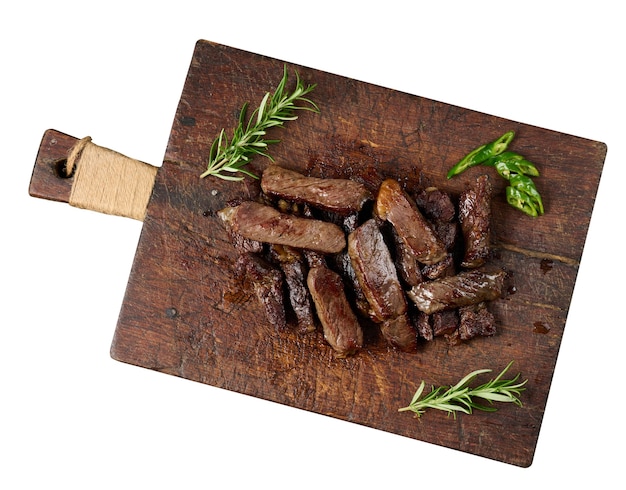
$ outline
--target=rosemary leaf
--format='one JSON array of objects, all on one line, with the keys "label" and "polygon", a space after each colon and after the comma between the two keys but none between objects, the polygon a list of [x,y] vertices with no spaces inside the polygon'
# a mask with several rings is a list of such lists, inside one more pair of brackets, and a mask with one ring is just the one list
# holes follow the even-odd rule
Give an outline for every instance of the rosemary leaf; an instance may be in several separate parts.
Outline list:
[{"label": "rosemary leaf", "polygon": [[520,375],[516,375],[512,380],[502,379],[504,375],[514,362],[512,360],[497,377],[473,389],[467,385],[479,375],[491,372],[490,369],[475,370],[464,377],[455,385],[447,387],[432,387],[431,392],[422,398],[425,385],[423,380],[408,406],[399,409],[399,411],[413,411],[416,417],[420,417],[428,408],[444,411],[456,418],[456,412],[471,414],[475,410],[493,412],[498,409],[490,405],[482,405],[475,402],[474,398],[485,400],[491,404],[494,402],[513,403],[518,406],[523,406],[519,397],[528,380],[518,382]]},{"label": "rosemary leaf", "polygon": [[[275,127],[282,127],[286,121],[292,121],[297,119],[296,110],[306,110],[318,113],[319,109],[315,103],[305,96],[313,91],[316,85],[304,85],[295,71],[296,83],[292,93],[285,93],[288,77],[287,67],[285,65],[283,76],[273,94],[267,92],[246,123],[247,102],[243,105],[240,113],[238,126],[234,130],[232,136],[229,141],[223,128],[213,143],[210,150],[208,159],[207,170],[201,174],[201,179],[211,175],[225,180],[238,181],[243,180],[245,175],[258,179],[252,172],[244,170],[242,166],[248,164],[253,156],[257,155],[273,160],[271,156],[266,150],[268,145],[277,143],[281,140],[264,138],[268,129]],[[243,175],[228,175],[223,172],[234,174]]]}]

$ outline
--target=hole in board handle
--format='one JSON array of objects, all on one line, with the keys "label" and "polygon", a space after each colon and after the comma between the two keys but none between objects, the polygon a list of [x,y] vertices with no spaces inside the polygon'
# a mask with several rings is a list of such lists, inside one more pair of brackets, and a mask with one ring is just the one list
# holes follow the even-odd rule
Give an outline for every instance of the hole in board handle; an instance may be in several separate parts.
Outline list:
[{"label": "hole in board handle", "polygon": [[55,174],[58,178],[65,179],[73,177],[75,168],[68,174],[67,167],[67,158],[63,158],[53,162],[53,166]]}]

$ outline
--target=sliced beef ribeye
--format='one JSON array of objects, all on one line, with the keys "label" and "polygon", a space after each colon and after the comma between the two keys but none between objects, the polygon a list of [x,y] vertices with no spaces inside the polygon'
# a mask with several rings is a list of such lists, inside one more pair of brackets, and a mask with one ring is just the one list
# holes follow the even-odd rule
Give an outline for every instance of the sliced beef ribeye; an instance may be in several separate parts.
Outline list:
[{"label": "sliced beef ribeye", "polygon": [[465,251],[461,266],[465,268],[476,268],[484,265],[490,250],[490,230],[492,185],[487,175],[481,175],[476,180],[472,188],[462,193],[459,200],[459,219],[465,245]]},{"label": "sliced beef ribeye", "polygon": [[390,222],[398,236],[406,245],[420,263],[427,265],[436,263],[446,257],[446,250],[444,245],[437,236],[430,225],[418,209],[416,204],[406,192],[402,189],[397,181],[392,179],[386,179],[381,185],[378,192],[376,203],[376,213],[382,219]]},{"label": "sliced beef ribeye", "polygon": [[309,270],[307,281],[308,287],[314,302],[318,318],[322,325],[324,337],[340,358],[355,354],[363,345],[363,332],[346,296],[342,279],[338,274],[324,266],[318,266]]},{"label": "sliced beef ribeye", "polygon": [[400,283],[395,266],[390,253],[375,219],[370,219],[360,226],[348,236],[348,253],[359,284],[370,306],[370,315],[373,320],[380,325],[381,333],[390,344],[403,350],[412,350],[416,345],[417,336],[407,317],[407,304],[404,292]]},{"label": "sliced beef ribeye", "polygon": [[447,309],[451,309],[496,299],[500,297],[506,275],[504,271],[498,270],[488,272],[481,270],[463,271],[456,275],[444,277],[434,280],[424,282],[412,288],[407,293],[418,309],[428,314]]},{"label": "sliced beef ribeye", "polygon": [[336,179],[309,177],[277,165],[270,165],[263,173],[261,181],[261,188],[266,194],[299,203],[307,203],[317,208],[344,215],[360,211],[364,204],[369,200],[373,199],[372,195],[363,184],[347,179]]},{"label": "sliced beef ribeye", "polygon": [[256,295],[265,310],[268,321],[273,324],[276,328],[281,329],[286,326],[286,315],[284,302],[283,279],[283,275],[281,271],[259,256],[253,253],[242,253],[238,258],[236,265],[236,271],[237,275],[251,281]]},{"label": "sliced beef ribeye", "polygon": [[342,229],[334,224],[313,219],[298,217],[290,214],[282,213],[270,206],[250,201],[245,201],[236,206],[227,207],[219,211],[218,215],[235,232],[248,239],[268,243],[291,246],[297,248],[308,249],[323,253],[337,253],[344,249],[346,245],[345,235]]}]

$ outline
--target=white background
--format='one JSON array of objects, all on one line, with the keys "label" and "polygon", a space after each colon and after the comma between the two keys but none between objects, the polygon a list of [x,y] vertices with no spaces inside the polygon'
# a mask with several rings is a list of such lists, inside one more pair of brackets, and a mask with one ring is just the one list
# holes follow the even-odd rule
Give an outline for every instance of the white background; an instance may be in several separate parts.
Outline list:
[{"label": "white background", "polygon": [[[0,23],[0,135],[2,148],[0,362],[0,487],[10,489],[53,488],[334,488],[384,485],[385,489],[434,486],[487,485],[512,489],[577,484],[599,488],[621,476],[624,434],[623,353],[625,345],[622,284],[624,276],[622,231],[624,183],[624,34],[618,2],[425,2],[415,1],[353,2],[346,8],[339,1],[137,2],[22,1],[3,6]],[[200,38],[514,120],[607,143],[609,149],[533,465],[523,469],[119,363],[109,358],[109,348],[142,224],[28,197],[28,185],[41,136],[50,127],[78,137],[91,135],[96,143],[160,166],[196,40]]]}]

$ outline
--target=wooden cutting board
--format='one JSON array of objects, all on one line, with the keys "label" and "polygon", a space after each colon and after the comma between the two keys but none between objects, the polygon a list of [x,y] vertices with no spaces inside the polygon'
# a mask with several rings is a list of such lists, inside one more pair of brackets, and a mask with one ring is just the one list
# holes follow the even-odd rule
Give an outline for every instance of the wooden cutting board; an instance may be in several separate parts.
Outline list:
[{"label": "wooden cutting board", "polygon": [[[534,180],[546,205],[546,214],[536,220],[510,208],[504,200],[504,181],[494,175],[494,262],[508,271],[512,279],[504,298],[490,304],[498,324],[498,335],[451,346],[442,338],[421,345],[418,353],[402,353],[390,349],[380,341],[372,341],[353,358],[337,359],[319,332],[303,337],[293,330],[277,331],[267,321],[253,294],[234,279],[233,268],[237,255],[215,213],[231,199],[258,195],[258,181],[226,182],[214,178],[200,179],[211,143],[222,128],[234,129],[240,108],[247,100],[256,108],[265,92],[276,88],[285,62],[201,40],[196,46],[173,125],[163,164],[158,170],[110,352],[116,360],[367,426],[520,466],[529,466],[532,462],[606,152],[604,144],[419,97],[297,65],[287,64],[290,74],[295,68],[305,82],[318,84],[311,97],[320,107],[320,115],[301,111],[299,119],[274,133],[282,142],[269,148],[277,163],[313,176],[356,178],[375,190],[385,177],[395,177],[409,189],[432,185],[457,195],[484,169],[475,168],[450,181],[445,179],[446,170],[469,150],[512,129],[517,135],[510,148],[537,164],[542,175]],[[514,360],[512,372],[530,380],[522,397],[523,407],[500,404],[497,412],[448,417],[437,411],[427,412],[419,421],[397,409],[407,405],[421,380],[434,385],[453,384],[473,369],[488,368],[498,372]],[[73,178],[60,178],[56,168],[77,139],[51,129],[43,137],[30,188],[30,195],[67,202]],[[269,160],[258,158],[250,166],[259,174]]]}]

